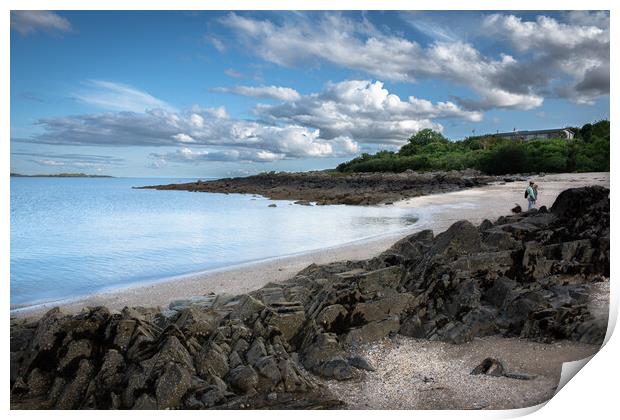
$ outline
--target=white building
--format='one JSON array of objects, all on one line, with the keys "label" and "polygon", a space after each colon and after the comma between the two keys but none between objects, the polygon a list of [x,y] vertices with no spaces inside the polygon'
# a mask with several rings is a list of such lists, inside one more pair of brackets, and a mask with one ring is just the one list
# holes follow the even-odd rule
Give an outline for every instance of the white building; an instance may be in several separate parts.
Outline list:
[{"label": "white building", "polygon": [[514,131],[512,132],[498,133],[494,136],[510,139],[532,140],[533,139],[543,139],[556,138],[573,139],[575,134],[571,129],[567,128],[560,128],[556,129],[535,130],[527,131]]}]

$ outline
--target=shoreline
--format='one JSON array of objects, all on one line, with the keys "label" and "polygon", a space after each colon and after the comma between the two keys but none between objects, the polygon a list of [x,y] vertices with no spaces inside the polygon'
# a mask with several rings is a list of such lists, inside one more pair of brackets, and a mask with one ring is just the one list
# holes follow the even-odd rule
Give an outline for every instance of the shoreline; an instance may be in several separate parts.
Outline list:
[{"label": "shoreline", "polygon": [[[268,270],[275,278],[264,283],[248,283],[244,286],[236,284],[223,284],[212,292],[232,294],[244,293],[261,287],[268,282],[280,282],[286,280],[312,263],[323,264],[346,258],[351,254],[351,260],[367,259],[383,251],[403,237],[418,231],[415,225],[392,232],[359,239],[341,244],[305,251],[243,262],[221,267],[165,277],[102,290],[94,293],[37,303],[25,304],[11,308],[11,318],[33,317],[42,315],[52,307],[60,306],[67,313],[79,312],[83,307],[103,305],[115,309],[121,309],[125,306],[165,306],[175,298],[155,303],[140,303],[150,300],[146,296],[144,301],[138,295],[149,294],[154,287],[172,288],[172,284],[187,284],[208,280],[217,281],[220,277],[229,278],[246,275],[250,275],[259,270]],[[119,296],[126,294],[137,295],[136,303],[128,303],[122,306],[115,306],[113,301],[124,300]],[[185,298],[189,296],[184,292],[176,298]]]},{"label": "shoreline", "polygon": [[[554,190],[585,183],[607,183],[607,175],[549,178],[545,191],[548,200],[555,199],[551,209],[515,214],[476,225],[463,219],[435,236],[428,230],[406,237],[375,258],[358,261],[341,261],[307,267],[283,283],[269,283],[246,294],[196,296],[169,304],[171,309],[128,307],[119,312],[105,307],[88,308],[74,316],[55,308],[38,320],[11,319],[11,408],[16,409],[68,408],[199,409],[387,408],[392,409],[430,408],[503,409],[526,407],[542,403],[554,394],[562,364],[597,352],[607,334],[609,291],[610,190],[602,185],[565,189],[554,199]],[[399,205],[427,206],[427,221],[437,228],[454,218],[457,203],[459,218],[476,219],[503,211],[507,199],[520,187],[501,184],[467,194],[441,195]],[[181,294],[188,292],[173,281],[167,284]],[[253,279],[265,274],[254,268]]]},{"label": "shoreline", "polygon": [[[198,180],[194,182],[169,184],[138,186],[133,188],[140,189],[171,190],[197,192],[257,194],[273,200],[289,200],[307,204],[313,202],[319,205],[337,204],[368,205],[393,203],[402,199],[430,194],[441,193],[488,185],[493,182],[500,182],[506,178],[501,176],[486,175],[474,170],[463,170],[461,171],[441,171],[421,172],[407,171],[400,173],[345,173],[318,171],[302,172],[272,172],[236,178],[225,178],[209,181]],[[507,178],[516,180],[525,178],[519,176]]]},{"label": "shoreline", "polygon": [[[143,284],[131,285],[89,295],[65,299],[26,307],[11,309],[11,318],[34,318],[42,315],[53,307],[60,306],[66,313],[75,313],[88,306],[106,306],[114,310],[119,310],[126,306],[165,307],[174,300],[213,293],[242,294],[259,288],[270,282],[278,283],[287,280],[312,263],[321,264],[344,260],[361,260],[371,258],[381,253],[398,240],[413,233],[430,228],[436,233],[443,231],[456,221],[466,219],[476,225],[485,219],[494,220],[501,216],[510,215],[510,209],[517,203],[525,207],[522,192],[525,182],[498,182],[486,186],[451,192],[414,197],[395,202],[394,206],[419,209],[420,219],[411,227],[377,237],[358,240],[340,245],[294,254],[269,258],[265,260],[253,261],[192,274],[170,277]],[[559,174],[531,177],[541,185],[538,206],[550,206],[560,192],[567,188],[591,185],[602,185],[609,188],[609,173],[580,173],[576,174]]]}]

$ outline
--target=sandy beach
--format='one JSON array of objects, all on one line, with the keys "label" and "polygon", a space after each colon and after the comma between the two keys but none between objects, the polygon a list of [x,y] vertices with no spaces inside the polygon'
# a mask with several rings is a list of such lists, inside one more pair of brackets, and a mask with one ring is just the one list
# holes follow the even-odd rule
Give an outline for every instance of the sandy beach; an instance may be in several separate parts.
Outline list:
[{"label": "sandy beach", "polygon": [[[11,317],[38,317],[54,306],[61,306],[66,313],[79,312],[83,307],[103,305],[118,310],[126,306],[166,307],[170,301],[212,293],[240,294],[259,288],[269,282],[282,282],[312,263],[322,264],[342,260],[358,260],[370,258],[385,250],[400,238],[424,229],[431,229],[437,233],[444,230],[457,220],[468,220],[475,224],[487,219],[493,220],[503,215],[507,215],[516,204],[527,207],[523,192],[526,186],[526,181],[502,182],[491,185],[454,192],[417,197],[396,202],[394,206],[414,208],[420,213],[420,220],[409,229],[371,239],[330,248],[212,271],[162,280],[158,282],[101,293],[70,301],[54,302],[12,311]],[[559,193],[568,188],[596,185],[609,186],[609,173],[583,173],[579,174],[560,174],[531,177],[540,185],[538,206],[551,206]]]},{"label": "sandy beach", "polygon": [[[356,353],[369,361],[376,370],[372,372],[360,372],[357,377],[350,381],[321,380],[326,387],[345,402],[347,409],[509,409],[531,407],[549,400],[554,396],[561,376],[563,363],[583,359],[599,351],[598,345],[562,340],[551,343],[541,343],[525,339],[496,336],[477,338],[468,343],[455,344],[411,338],[398,335],[359,347]],[[472,369],[488,356],[501,360],[509,371],[531,375],[532,379],[526,380],[486,375],[471,375]],[[596,317],[607,319],[609,311],[609,281],[596,284],[588,304],[590,310]]]}]

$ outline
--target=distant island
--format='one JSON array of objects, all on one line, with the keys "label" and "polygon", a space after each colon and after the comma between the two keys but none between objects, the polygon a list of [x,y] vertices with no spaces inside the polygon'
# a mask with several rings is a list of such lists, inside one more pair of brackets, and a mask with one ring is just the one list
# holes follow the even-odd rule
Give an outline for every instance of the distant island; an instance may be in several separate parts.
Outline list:
[{"label": "distant island", "polygon": [[83,178],[113,178],[113,176],[107,175],[98,175],[79,173],[70,173],[48,174],[27,175],[15,173],[10,173],[10,177],[60,177]]}]

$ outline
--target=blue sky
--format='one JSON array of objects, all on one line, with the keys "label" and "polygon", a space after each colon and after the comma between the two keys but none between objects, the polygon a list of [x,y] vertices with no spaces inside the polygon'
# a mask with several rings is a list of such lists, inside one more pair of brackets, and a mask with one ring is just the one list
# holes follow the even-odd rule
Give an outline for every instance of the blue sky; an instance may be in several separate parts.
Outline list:
[{"label": "blue sky", "polygon": [[575,125],[609,117],[609,15],[605,12],[215,12],[88,12],[14,11],[11,15],[11,171],[30,174],[68,172],[104,173],[117,176],[182,177],[237,176],[268,170],[305,170],[330,168],[363,152],[397,148],[419,129],[432,128],[455,140],[474,134]]}]

